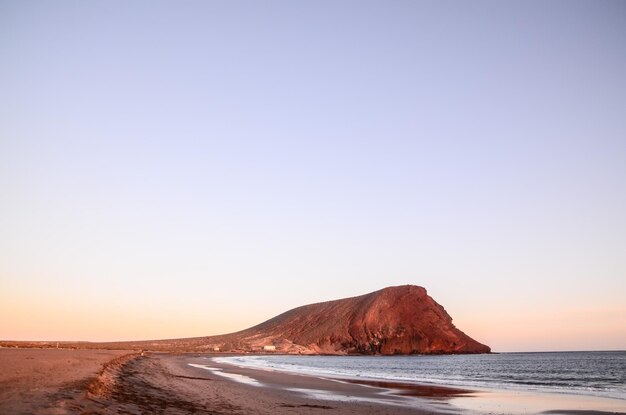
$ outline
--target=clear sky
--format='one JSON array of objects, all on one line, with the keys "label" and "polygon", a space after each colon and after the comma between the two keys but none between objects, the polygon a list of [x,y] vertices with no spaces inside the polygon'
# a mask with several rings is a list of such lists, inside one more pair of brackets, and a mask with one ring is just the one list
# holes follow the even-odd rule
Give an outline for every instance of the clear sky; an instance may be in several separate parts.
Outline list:
[{"label": "clear sky", "polygon": [[184,337],[217,334],[246,328],[295,306],[367,293],[391,285],[420,284],[449,311],[458,327],[498,351],[533,350],[626,349],[626,3],[622,1],[419,2],[413,1],[132,1],[0,1],[0,339],[109,340]]}]

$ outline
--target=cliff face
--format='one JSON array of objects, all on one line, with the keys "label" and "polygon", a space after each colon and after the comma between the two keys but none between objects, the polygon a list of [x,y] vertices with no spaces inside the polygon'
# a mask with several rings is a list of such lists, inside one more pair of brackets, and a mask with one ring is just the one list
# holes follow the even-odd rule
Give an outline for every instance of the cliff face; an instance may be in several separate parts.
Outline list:
[{"label": "cliff face", "polygon": [[452,320],[443,307],[433,300],[422,287],[408,285],[387,288],[362,296],[308,305],[293,309],[254,327],[232,334],[205,338],[207,347],[223,350],[257,350],[265,346],[275,345],[278,352],[310,354],[320,353],[331,354],[359,353],[364,354],[406,354],[489,353],[491,348],[472,339],[454,326]]}]

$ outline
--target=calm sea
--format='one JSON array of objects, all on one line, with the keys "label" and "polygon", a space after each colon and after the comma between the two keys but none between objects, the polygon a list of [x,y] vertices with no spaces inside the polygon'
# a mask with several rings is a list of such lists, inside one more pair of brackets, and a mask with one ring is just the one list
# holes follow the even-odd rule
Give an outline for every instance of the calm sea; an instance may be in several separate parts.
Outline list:
[{"label": "calm sea", "polygon": [[626,350],[605,352],[557,352],[535,353],[509,353],[482,355],[418,356],[346,356],[245,356],[221,358],[219,360],[237,365],[335,377],[381,379],[420,383],[429,383],[453,386],[552,392],[607,397],[626,400]]}]

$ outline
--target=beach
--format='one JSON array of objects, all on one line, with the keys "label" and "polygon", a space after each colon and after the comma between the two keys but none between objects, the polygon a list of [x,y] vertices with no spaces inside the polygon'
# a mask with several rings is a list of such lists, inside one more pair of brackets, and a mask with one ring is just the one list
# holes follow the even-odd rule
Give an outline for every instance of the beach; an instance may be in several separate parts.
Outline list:
[{"label": "beach", "polygon": [[[147,353],[143,355],[135,351],[32,349],[4,349],[0,353],[0,413],[7,414],[153,414],[323,414],[404,414],[497,413],[484,407],[454,404],[460,400],[467,400],[495,405],[506,405],[506,398],[455,388],[385,383],[354,382],[266,370],[239,367],[214,361],[210,355],[198,354]],[[619,413],[615,411],[561,409],[553,409],[550,414],[596,414]],[[540,413],[529,409],[528,413]]]},{"label": "beach", "polygon": [[[303,376],[253,370],[221,367],[234,375],[249,376],[263,383],[261,387],[240,382],[200,367],[194,367],[189,364],[205,365],[207,359],[197,355],[154,353],[143,355],[133,351],[32,349],[13,349],[3,348],[0,354],[0,414],[113,414],[117,413],[140,414],[148,413],[163,414],[292,414],[296,413],[319,414],[332,410],[333,414],[436,414],[440,412],[421,408],[409,408],[398,404],[406,398],[390,396],[387,404],[379,402],[378,390],[370,387]],[[306,389],[320,393],[336,394],[339,399],[324,399],[287,389]],[[216,368],[221,365],[211,364]]]}]

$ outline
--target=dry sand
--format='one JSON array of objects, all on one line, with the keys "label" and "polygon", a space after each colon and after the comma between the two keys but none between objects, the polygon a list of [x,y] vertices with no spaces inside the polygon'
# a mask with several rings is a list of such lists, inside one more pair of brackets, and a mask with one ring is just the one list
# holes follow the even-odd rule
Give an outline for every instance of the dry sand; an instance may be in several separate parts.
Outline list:
[{"label": "dry sand", "polygon": [[[144,356],[132,351],[0,349],[0,414],[169,414],[338,414],[381,414],[385,415],[462,413],[460,409],[449,403],[458,399],[472,399],[473,393],[459,389],[422,387],[397,384],[358,384],[314,377],[243,368],[216,363],[204,355],[155,353]],[[601,414],[597,411],[559,411],[552,414]],[[477,412],[463,411],[467,415]]]},{"label": "dry sand", "polygon": [[43,349],[16,349],[0,348],[0,414],[52,414],[79,413],[78,401],[85,395],[85,391],[90,381],[96,377],[104,364],[130,352],[118,351]]}]

